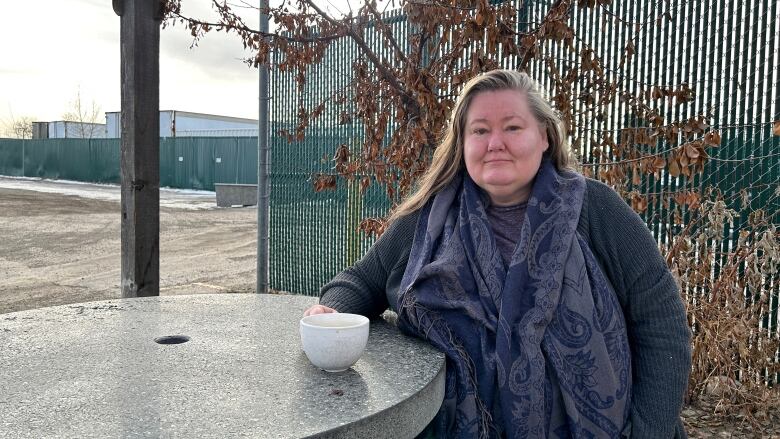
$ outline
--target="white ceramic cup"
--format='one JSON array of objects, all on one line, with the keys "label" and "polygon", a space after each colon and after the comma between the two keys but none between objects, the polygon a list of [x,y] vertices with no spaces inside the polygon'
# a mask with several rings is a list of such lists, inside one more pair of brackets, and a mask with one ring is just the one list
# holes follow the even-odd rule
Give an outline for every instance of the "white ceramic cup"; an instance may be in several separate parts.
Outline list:
[{"label": "white ceramic cup", "polygon": [[299,325],[302,347],[311,363],[323,370],[330,372],[341,372],[352,366],[360,357],[365,349],[369,333],[369,319],[361,315],[345,313],[324,313],[302,317]]}]

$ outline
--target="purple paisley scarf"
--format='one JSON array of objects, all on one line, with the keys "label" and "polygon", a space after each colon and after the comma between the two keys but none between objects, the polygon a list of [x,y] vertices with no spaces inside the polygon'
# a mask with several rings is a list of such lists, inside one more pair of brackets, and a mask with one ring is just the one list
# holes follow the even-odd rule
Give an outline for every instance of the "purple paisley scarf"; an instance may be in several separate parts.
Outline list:
[{"label": "purple paisley scarf", "polygon": [[549,160],[544,160],[535,180],[517,245],[508,266],[504,265],[485,212],[485,196],[466,173],[436,195],[421,212],[399,298],[399,326],[406,332],[427,340],[447,355],[446,396],[435,422],[436,436],[452,438],[585,438],[620,437],[628,423],[631,381],[630,353],[623,314],[613,290],[586,243],[576,231],[585,192],[585,178],[573,172],[557,172]]}]

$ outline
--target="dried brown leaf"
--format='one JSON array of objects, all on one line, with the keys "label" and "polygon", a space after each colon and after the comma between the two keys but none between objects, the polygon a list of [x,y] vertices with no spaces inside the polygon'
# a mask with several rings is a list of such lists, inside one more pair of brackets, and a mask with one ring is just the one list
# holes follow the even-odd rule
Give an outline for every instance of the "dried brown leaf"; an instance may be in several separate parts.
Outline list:
[{"label": "dried brown leaf", "polygon": [[720,145],[721,141],[721,137],[719,132],[715,131],[712,131],[705,134],[704,139],[705,144],[710,145],[708,146],[716,147]]},{"label": "dried brown leaf", "polygon": [[673,158],[669,163],[669,172],[672,177],[678,177],[680,174],[680,167],[677,159]]},{"label": "dried brown leaf", "polygon": [[640,172],[639,171],[638,167],[634,167],[632,179],[632,183],[637,186],[641,184],[642,181]]},{"label": "dried brown leaf", "polygon": [[693,143],[690,143],[685,145],[685,153],[689,158],[693,159],[698,158],[700,154],[699,151]]}]

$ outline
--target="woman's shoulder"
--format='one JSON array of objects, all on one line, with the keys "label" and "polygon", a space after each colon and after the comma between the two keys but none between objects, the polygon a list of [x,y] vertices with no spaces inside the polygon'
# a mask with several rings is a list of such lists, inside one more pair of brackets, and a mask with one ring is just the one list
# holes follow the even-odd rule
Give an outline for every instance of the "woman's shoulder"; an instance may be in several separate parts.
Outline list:
[{"label": "woman's shoulder", "polygon": [[615,202],[620,201],[625,203],[618,193],[610,186],[598,180],[589,177],[585,177],[586,185],[586,198],[588,201],[595,200],[601,200],[611,202]]},{"label": "woman's shoulder", "polygon": [[558,172],[566,178],[579,179],[584,179],[585,183],[584,205],[583,209],[593,206],[599,206],[605,204],[612,207],[622,204],[625,205],[626,203],[614,189],[601,181],[585,176],[577,170],[570,169],[566,169]]},{"label": "woman's shoulder", "polygon": [[586,178],[586,191],[580,218],[579,230],[589,235],[597,235],[602,238],[605,234],[619,236],[621,240],[625,235],[633,233],[639,227],[647,229],[646,223],[641,218],[614,189],[602,182],[591,178]]},{"label": "woman's shoulder", "polygon": [[632,214],[636,215],[633,210],[621,196],[610,186],[600,181],[585,176],[586,184],[585,196],[583,208],[589,216],[607,216],[617,214],[625,215],[626,214]]},{"label": "woman's shoulder", "polygon": [[419,217],[419,210],[397,218],[388,225],[386,229],[373,245],[368,252],[378,257],[385,265],[389,264],[394,265],[394,261],[398,261],[405,257],[410,252],[416,229],[417,221]]},{"label": "woman's shoulder", "polygon": [[382,235],[382,239],[386,236],[392,238],[401,238],[405,236],[413,237],[419,217],[421,211],[417,210],[397,218],[392,222],[388,226],[384,233]]}]

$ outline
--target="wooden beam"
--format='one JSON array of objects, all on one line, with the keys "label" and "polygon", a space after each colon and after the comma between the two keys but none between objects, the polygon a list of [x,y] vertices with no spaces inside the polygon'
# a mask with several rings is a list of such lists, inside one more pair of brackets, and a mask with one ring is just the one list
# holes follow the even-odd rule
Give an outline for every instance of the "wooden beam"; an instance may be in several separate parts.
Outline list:
[{"label": "wooden beam", "polygon": [[113,0],[113,8],[121,18],[121,183],[121,285],[122,297],[159,296],[159,66],[160,0]]}]

